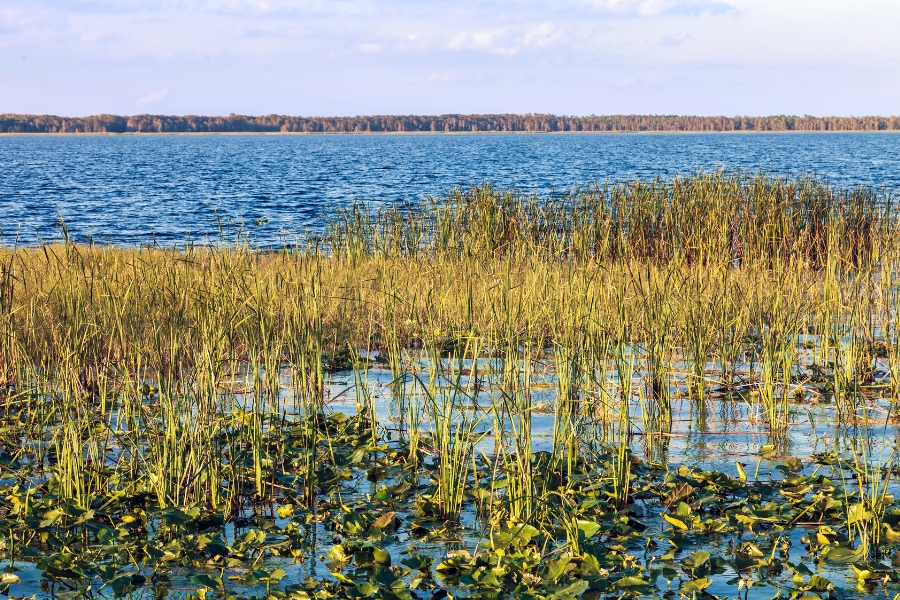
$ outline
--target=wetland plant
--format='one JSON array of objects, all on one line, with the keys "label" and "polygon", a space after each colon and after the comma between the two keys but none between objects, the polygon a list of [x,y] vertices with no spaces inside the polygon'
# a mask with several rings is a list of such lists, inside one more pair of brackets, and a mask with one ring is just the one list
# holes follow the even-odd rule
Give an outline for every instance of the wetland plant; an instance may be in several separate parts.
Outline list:
[{"label": "wetland plant", "polygon": [[[245,235],[181,249],[105,247],[70,242],[0,250],[0,551],[11,567],[0,578],[0,592],[14,591],[23,560],[41,572],[43,592],[66,600],[151,587],[160,596],[188,589],[198,597],[353,598],[491,597],[576,598],[730,594],[757,586],[794,598],[836,596],[841,585],[808,565],[852,563],[856,594],[896,595],[898,576],[882,559],[900,544],[900,505],[894,500],[896,455],[891,446],[899,381],[897,311],[900,240],[892,196],[869,188],[835,188],[815,179],[719,172],[661,181],[592,185],[544,198],[480,185],[428,200],[416,209],[351,207],[332,218],[321,236],[278,251],[256,250]],[[726,473],[719,456],[696,460],[705,449],[757,462],[756,476]],[[826,451],[797,457],[780,455],[802,446],[806,423]],[[677,452],[694,458],[694,466],[668,464],[669,455],[696,436],[702,442]],[[812,417],[833,426],[839,440],[819,440]],[[686,438],[684,406],[699,418]],[[390,392],[392,408],[379,410],[382,387]],[[645,462],[634,445],[638,433],[645,442]]]}]

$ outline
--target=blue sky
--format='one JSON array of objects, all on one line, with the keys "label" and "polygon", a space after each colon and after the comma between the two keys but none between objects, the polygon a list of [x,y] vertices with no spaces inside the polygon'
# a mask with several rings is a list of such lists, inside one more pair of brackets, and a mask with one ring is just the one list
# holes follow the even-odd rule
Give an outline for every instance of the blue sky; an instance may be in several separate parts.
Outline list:
[{"label": "blue sky", "polygon": [[0,5],[0,112],[49,113],[76,116],[101,113],[356,115],[363,114],[538,112],[576,115],[624,113],[757,115],[768,114],[856,115],[900,114],[900,3],[895,0],[465,0],[332,0],[1,0]]}]

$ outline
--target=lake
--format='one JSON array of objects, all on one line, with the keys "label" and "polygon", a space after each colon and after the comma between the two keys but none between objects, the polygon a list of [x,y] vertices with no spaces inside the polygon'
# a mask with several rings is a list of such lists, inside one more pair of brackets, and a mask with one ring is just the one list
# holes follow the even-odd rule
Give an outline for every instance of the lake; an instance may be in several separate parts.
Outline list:
[{"label": "lake", "polygon": [[[5,244],[32,244],[59,238],[59,217],[63,217],[72,239],[129,244],[175,244],[217,235],[218,221],[248,224],[260,246],[280,246],[285,235],[317,228],[327,215],[358,200],[375,203],[415,202],[455,187],[486,182],[527,192],[558,193],[586,183],[610,180],[665,178],[703,170],[726,169],[761,170],[788,175],[814,173],[836,184],[900,187],[900,133],[802,133],[690,134],[240,135],[0,136],[0,226]],[[268,220],[263,228],[251,225],[263,216]]]}]

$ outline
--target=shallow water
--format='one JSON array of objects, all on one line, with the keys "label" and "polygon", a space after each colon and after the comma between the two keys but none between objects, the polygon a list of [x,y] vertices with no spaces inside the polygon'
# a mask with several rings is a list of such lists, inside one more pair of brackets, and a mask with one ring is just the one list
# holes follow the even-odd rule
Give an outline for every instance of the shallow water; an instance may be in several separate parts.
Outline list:
[{"label": "shallow water", "polygon": [[[712,398],[707,403],[707,414],[703,420],[698,417],[696,403],[685,397],[673,402],[673,427],[668,439],[667,464],[660,466],[674,470],[681,465],[723,472],[738,478],[736,463],[741,462],[752,480],[761,482],[784,479],[785,473],[778,468],[786,457],[799,457],[804,462],[803,474],[822,473],[840,483],[840,470],[831,471],[815,464],[815,454],[834,450],[836,436],[854,437],[855,433],[837,424],[837,416],[831,404],[793,404],[790,413],[789,441],[782,455],[765,453],[763,446],[769,442],[764,417],[753,403]],[[848,597],[890,597],[880,588],[854,589],[855,583],[850,567],[823,562],[813,565],[801,539],[816,534],[816,525],[799,524],[769,538],[790,544],[784,558],[795,564],[806,564],[838,587],[836,593]],[[386,369],[372,368],[366,376],[379,424],[386,428],[398,423],[391,404],[390,384],[394,376]],[[358,408],[354,374],[348,371],[335,373],[328,378],[329,411],[355,414]],[[474,551],[485,538],[470,508],[461,517],[466,530],[460,531],[462,542],[456,545],[437,542],[419,544],[422,550],[443,557],[449,549],[461,547]],[[870,427],[869,455],[879,463],[887,460],[897,439],[897,426],[892,422]],[[553,415],[547,412],[534,412],[532,421],[534,451],[550,450],[553,432]],[[736,578],[749,579],[747,571],[739,571],[729,566],[715,576],[707,592],[722,597],[730,597],[736,592]],[[643,425],[638,404],[633,403],[635,436],[630,447],[636,456],[649,459],[641,432]],[[659,507],[643,505],[649,528],[642,539],[658,534],[665,537],[666,525],[658,517]],[[776,577],[767,584],[756,583],[744,598],[771,598],[785,579]],[[680,557],[693,550],[704,549],[715,555],[727,552],[727,540],[712,538],[676,555]],[[361,495],[375,492],[376,485],[361,481],[347,487]],[[318,577],[324,573],[322,565],[313,559],[305,568]],[[479,446],[490,455],[494,439],[489,435]],[[660,557],[672,549],[664,545],[659,549],[644,555]],[[666,593],[666,582],[660,578],[655,585],[659,595]],[[390,550],[396,562],[405,543],[400,543]],[[876,408],[886,403],[873,398],[869,406]],[[895,495],[900,493],[900,487],[895,483],[888,487]],[[491,411],[485,398],[480,398],[481,409]],[[540,403],[545,393],[537,391],[534,402]],[[629,551],[638,555],[642,548],[629,546]],[[554,391],[546,390],[547,399],[552,400]],[[739,539],[754,540],[758,538],[745,535]],[[490,424],[478,429],[489,432]],[[429,431],[427,419],[421,427]]]},{"label": "shallow water", "polygon": [[[657,469],[675,472],[681,464],[708,471],[717,470],[737,478],[736,462],[744,463],[749,479],[763,485],[786,475],[779,467],[787,456],[802,458],[804,476],[815,472],[829,477],[841,488],[841,470],[815,464],[814,453],[833,450],[839,433],[832,404],[793,404],[791,412],[790,442],[782,457],[763,450],[768,441],[765,422],[754,403],[711,396],[704,419],[697,414],[697,403],[684,396],[673,401],[673,429],[667,437],[669,449]],[[746,542],[778,546],[790,542],[781,559],[805,566],[837,586],[846,597],[890,597],[898,590],[876,586],[856,590],[850,566],[815,562],[800,538],[817,535],[815,524],[799,524],[783,530],[748,532],[727,536],[692,534],[678,540],[678,548],[669,547],[673,529],[661,517],[663,508],[658,501],[634,500],[631,510],[648,528],[642,534],[615,542],[648,565],[658,564],[671,552],[676,564],[700,549],[717,556],[729,555],[731,543]],[[450,538],[415,534],[411,526],[416,522],[415,512],[409,503],[393,507],[407,525],[380,542],[396,566],[409,546],[415,546],[423,554],[433,556],[438,561],[446,557],[449,550],[464,549],[474,553],[487,534],[484,522],[477,518],[473,506],[467,502],[460,519],[462,528],[451,530]],[[360,388],[354,385],[361,380],[366,386],[366,397],[373,399],[380,432],[386,433],[398,426],[389,370],[375,366],[363,372],[339,371],[327,377],[327,411],[352,415],[359,411]],[[284,556],[264,558],[258,566],[264,569],[282,568],[286,573],[279,586],[303,584],[307,577],[333,581],[335,569],[353,580],[364,582],[371,577],[371,567],[336,566],[324,557],[333,544],[343,543],[325,521],[313,525],[318,538],[308,546],[301,565]],[[342,482],[339,503],[361,511],[380,486],[393,484],[390,478],[370,481],[362,465],[351,478]],[[730,563],[713,574],[708,593],[734,597],[737,578],[752,579],[757,576]],[[548,406],[533,413],[533,452],[549,450],[553,434],[553,416]],[[896,440],[896,425],[871,425],[869,455],[880,464]],[[33,563],[19,561],[13,570],[21,580],[14,592],[48,597],[41,585],[41,574]],[[770,579],[757,579],[747,598],[771,598],[780,587],[788,585],[789,574],[775,572]],[[630,446],[635,456],[648,460],[640,410],[637,402],[631,405],[634,435]],[[164,592],[180,598],[197,585],[190,580],[191,570],[172,569],[172,581]],[[255,520],[248,530],[231,521],[221,529],[229,545],[243,532],[264,527],[260,519],[269,519],[268,510],[253,510]],[[552,403],[555,396],[555,377],[550,372],[539,378],[534,394],[534,404]],[[493,450],[490,418],[477,429],[488,434],[477,449],[489,456]],[[420,361],[415,375],[420,383],[413,385],[410,372],[410,393],[417,386],[429,386],[427,362]],[[229,594],[260,594],[261,588],[246,587],[239,581],[230,581]],[[291,416],[290,382],[285,371],[282,392],[282,409]],[[477,396],[479,411],[490,417],[490,390]],[[454,596],[466,596],[466,586],[451,581],[443,584]],[[490,375],[490,359],[478,359],[485,371],[478,375],[489,383],[498,375]],[[252,389],[249,372],[242,372],[235,383],[242,389]],[[667,585],[664,578],[655,579],[656,597],[663,597]],[[288,526],[290,519],[272,516],[271,520],[278,529]],[[152,588],[131,592],[130,597],[151,597]],[[874,407],[883,403],[879,398],[867,398],[866,406]],[[422,431],[431,430],[427,417],[423,418]],[[393,445],[397,436],[385,435],[387,445]],[[466,387],[470,376],[463,376],[459,386]],[[659,543],[651,548],[646,543],[654,538]],[[900,491],[895,484],[889,488],[897,496]],[[687,580],[683,575],[672,587]],[[246,572],[235,568],[229,574]],[[887,568],[888,556],[880,564]],[[842,483],[852,489],[853,482]]]},{"label": "shallow water", "polygon": [[[531,192],[558,192],[591,182],[672,176],[719,168],[769,171],[780,174],[814,173],[841,185],[865,184],[900,189],[900,133],[624,134],[317,135],[0,136],[0,225],[5,243],[33,244],[59,238],[58,219],[62,216],[73,239],[84,241],[89,237],[114,243],[169,244],[218,236],[218,221],[245,223],[261,246],[280,246],[285,238],[322,224],[322,217],[359,199],[375,203],[415,202],[455,187],[487,182]],[[263,216],[269,221],[260,228],[253,224]]]},{"label": "shallow water", "polygon": [[[809,462],[814,455],[834,451],[836,438],[854,439],[855,434],[847,424],[838,426],[838,417],[833,403],[792,403],[789,413],[788,439],[780,454],[762,456],[761,448],[770,442],[765,418],[760,405],[740,400],[712,398],[706,401],[706,415],[698,414],[697,402],[682,391],[682,397],[672,402],[672,431],[666,435],[668,465],[675,467],[680,465],[720,471],[736,478],[736,462],[748,465],[747,470],[758,468],[758,480],[784,478],[776,468],[788,455]],[[889,399],[871,398],[866,406],[869,420],[869,456],[884,461],[897,441],[898,425],[895,421],[884,422],[882,411],[890,405]],[[532,394],[534,405],[546,404],[544,409],[536,409],[532,414],[532,451],[551,451],[554,426],[552,406],[557,394],[554,383],[544,388],[536,388]],[[371,368],[366,377],[380,428],[393,428],[399,423],[390,385],[394,377],[388,369]],[[352,372],[338,372],[327,378],[327,411],[356,415],[361,401]],[[643,419],[636,396],[630,406],[632,425],[631,450],[638,456],[648,460]],[[488,417],[476,430],[489,435],[479,446],[489,454],[493,451],[492,422]],[[489,391],[478,395],[479,413],[489,415],[492,411]],[[419,426],[422,431],[432,431],[426,417]],[[643,373],[638,372],[634,380],[636,386]],[[413,393],[416,386],[410,382],[407,389]],[[427,374],[420,373],[421,379],[427,383]],[[291,401],[285,396],[286,407]]]}]

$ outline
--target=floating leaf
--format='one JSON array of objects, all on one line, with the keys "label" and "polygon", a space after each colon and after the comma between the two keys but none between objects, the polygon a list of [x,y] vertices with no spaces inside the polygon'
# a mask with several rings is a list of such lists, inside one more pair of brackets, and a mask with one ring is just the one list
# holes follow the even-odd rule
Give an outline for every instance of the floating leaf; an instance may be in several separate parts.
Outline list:
[{"label": "floating leaf", "polygon": [[373,555],[374,563],[376,564],[389,566],[391,563],[391,557],[388,551],[382,548],[377,548],[373,551]]},{"label": "floating leaf", "polygon": [[650,584],[648,581],[638,576],[626,576],[616,581],[616,585],[621,588],[635,588],[644,587]]},{"label": "floating leaf", "polygon": [[765,444],[760,447],[759,451],[759,455],[764,456],[770,456],[775,454],[776,447],[772,444]]},{"label": "floating leaf", "polygon": [[586,539],[593,537],[601,528],[600,524],[594,521],[583,520],[579,519],[577,522],[577,526],[579,531],[584,537]]},{"label": "floating leaf", "polygon": [[326,559],[337,563],[342,563],[347,561],[348,557],[344,549],[341,545],[334,545],[331,549],[325,556]]},{"label": "floating leaf", "polygon": [[835,564],[848,564],[862,560],[866,554],[863,548],[856,550],[844,547],[834,546],[829,546],[823,554],[823,558],[828,562]]},{"label": "floating leaf", "polygon": [[669,523],[675,527],[682,530],[687,530],[688,526],[682,521],[673,517],[665,513],[661,516]]},{"label": "floating leaf", "polygon": [[813,575],[808,582],[802,589],[805,591],[810,591],[818,593],[825,592],[835,589],[835,585],[825,578],[820,575]]},{"label": "floating leaf", "polygon": [[552,597],[561,600],[567,600],[577,598],[586,591],[589,585],[587,581],[581,580],[577,580],[567,584],[554,585],[553,584],[542,586],[541,591],[548,594],[548,597]]},{"label": "floating leaf", "polygon": [[692,493],[694,488],[690,484],[685,482],[674,489],[667,495],[663,501],[663,504],[667,507],[687,497]]},{"label": "floating leaf", "polygon": [[782,463],[775,467],[776,469],[785,474],[795,475],[800,473],[803,467],[802,462],[798,457],[790,457],[783,460]]},{"label": "floating leaf", "polygon": [[712,584],[712,580],[705,577],[704,578],[696,579],[688,582],[681,586],[681,587],[678,591],[683,595],[690,595],[697,594],[701,592]]},{"label": "floating leaf", "polygon": [[555,580],[568,571],[571,570],[570,563],[570,559],[568,555],[564,555],[556,560],[550,560],[546,562],[545,569],[543,575],[543,579]]},{"label": "floating leaf", "polygon": [[386,528],[393,520],[396,513],[393,510],[388,512],[384,513],[376,519],[372,524],[372,526],[382,530]]},{"label": "floating leaf", "polygon": [[202,586],[213,589],[217,589],[222,587],[222,580],[219,578],[214,578],[207,574],[199,574],[191,577],[191,582],[193,585]]},{"label": "floating leaf", "polygon": [[63,514],[62,510],[56,509],[51,510],[44,514],[44,519],[39,523],[39,528],[44,529],[49,527],[56,523],[60,519]]},{"label": "floating leaf", "polygon": [[710,553],[704,550],[700,550],[691,554],[690,556],[681,561],[682,566],[692,570],[697,569],[707,564],[710,559]]},{"label": "floating leaf", "polygon": [[341,583],[348,585],[356,585],[355,582],[346,576],[339,572],[332,572],[331,574],[335,579]]}]

